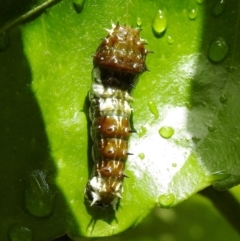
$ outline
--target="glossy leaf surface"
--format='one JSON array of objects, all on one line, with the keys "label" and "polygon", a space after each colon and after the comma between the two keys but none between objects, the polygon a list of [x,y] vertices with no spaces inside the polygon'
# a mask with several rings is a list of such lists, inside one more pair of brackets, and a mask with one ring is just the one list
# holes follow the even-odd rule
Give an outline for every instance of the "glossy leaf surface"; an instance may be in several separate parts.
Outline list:
[{"label": "glossy leaf surface", "polygon": [[[76,6],[70,1],[63,1],[48,9],[42,14],[9,32],[9,47],[0,54],[1,89],[2,130],[1,151],[1,214],[2,219],[1,232],[6,238],[10,230],[23,230],[28,236],[31,229],[35,240],[43,240],[55,237],[66,232],[77,241],[82,236],[106,236],[116,234],[139,223],[156,204],[165,207],[176,205],[198,191],[212,184],[219,189],[225,189],[238,184],[240,179],[239,124],[240,113],[239,96],[239,63],[240,59],[239,38],[239,1],[227,2],[222,12],[216,7],[217,1],[207,1],[202,3],[190,0],[178,1],[139,1],[131,2],[119,1],[87,1],[81,11],[76,11]],[[111,21],[135,26],[140,23],[143,30],[140,35],[148,42],[147,48],[155,53],[147,56],[147,65],[151,72],[145,72],[141,77],[134,93],[133,111],[133,124],[138,133],[132,135],[130,149],[134,154],[128,161],[126,173],[130,178],[125,180],[123,198],[116,213],[110,209],[103,210],[86,206],[84,202],[84,189],[92,168],[90,144],[87,95],[91,84],[92,56],[106,32],[104,28],[111,28]],[[156,19],[160,9],[164,19]],[[24,228],[8,228],[16,224]]]}]

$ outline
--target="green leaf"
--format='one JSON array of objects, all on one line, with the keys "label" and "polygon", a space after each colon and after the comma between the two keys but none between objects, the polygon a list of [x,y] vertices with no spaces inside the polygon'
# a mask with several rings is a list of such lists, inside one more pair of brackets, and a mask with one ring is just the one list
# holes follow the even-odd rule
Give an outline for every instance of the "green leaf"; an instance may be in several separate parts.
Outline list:
[{"label": "green leaf", "polygon": [[[108,1],[86,1],[83,10],[79,11],[75,6],[80,2],[63,1],[48,9],[42,14],[22,26],[9,32],[9,47],[0,56],[2,128],[1,148],[2,152],[0,173],[2,194],[0,214],[2,219],[0,232],[5,239],[23,229],[28,238],[31,229],[35,240],[46,240],[66,233],[76,241],[83,236],[106,236],[116,234],[138,224],[156,204],[165,207],[176,205],[198,191],[212,184],[219,189],[228,188],[239,183],[240,178],[239,123],[239,63],[240,59],[239,42],[239,2],[234,0],[222,6],[220,1],[203,3],[191,0],[177,1]],[[111,28],[111,21],[136,26],[140,19],[142,30],[141,35],[148,43],[147,48],[155,53],[147,56],[147,65],[151,72],[145,72],[141,77],[134,93],[133,114],[133,124],[138,133],[131,136],[130,149],[134,156],[127,161],[126,173],[130,178],[125,180],[123,197],[118,210],[92,208],[84,203],[84,189],[92,168],[88,115],[87,95],[91,84],[92,55],[106,33],[105,28]],[[152,23],[159,10],[163,11],[164,22],[158,19],[155,23],[160,25],[160,33],[152,30]]]},{"label": "green leaf", "polygon": [[[155,241],[157,236],[157,240],[179,240],[177,241],[194,240],[202,241],[209,240],[210,236],[212,241],[226,240],[235,241],[239,239],[239,235],[219,213],[209,199],[197,194],[191,197],[187,200],[174,208],[166,209],[155,208],[143,221],[139,226],[129,231],[124,233],[117,237],[109,237],[107,241],[122,241],[126,240],[137,241]],[[229,195],[229,192],[217,192],[221,195]],[[238,217],[235,213],[231,212],[234,215],[238,224]],[[239,193],[239,188],[235,187],[235,193]],[[97,241],[103,240],[100,238],[95,240]],[[228,208],[233,208],[230,204]],[[229,205],[225,205],[226,208]]]}]

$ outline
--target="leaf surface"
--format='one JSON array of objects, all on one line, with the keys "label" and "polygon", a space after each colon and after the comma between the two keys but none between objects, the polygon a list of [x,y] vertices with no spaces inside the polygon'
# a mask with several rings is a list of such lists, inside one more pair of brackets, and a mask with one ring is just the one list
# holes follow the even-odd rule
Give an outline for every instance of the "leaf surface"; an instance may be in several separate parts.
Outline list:
[{"label": "leaf surface", "polygon": [[[15,29],[10,32],[10,44],[8,49],[0,55],[2,86],[1,100],[3,137],[1,143],[2,149],[1,176],[3,197],[1,207],[1,216],[5,218],[1,230],[6,236],[22,227],[28,227],[33,233],[35,240],[43,240],[55,237],[65,232],[76,241],[83,236],[106,236],[116,234],[138,224],[156,204],[165,207],[176,205],[198,191],[212,184],[219,189],[225,189],[238,184],[240,179],[239,122],[240,109],[239,100],[239,62],[240,58],[239,41],[239,1],[226,2],[222,7],[221,2],[171,1],[139,1],[135,2],[119,1],[87,1],[82,12],[77,14],[71,1],[63,1],[21,26],[21,31]],[[132,135],[130,142],[130,151],[135,154],[128,159],[126,173],[130,178],[125,180],[123,197],[116,213],[110,209],[90,208],[84,201],[84,189],[92,169],[90,138],[88,132],[89,127],[87,95],[91,84],[92,56],[96,50],[102,38],[106,36],[105,28],[111,28],[111,21],[136,26],[137,18],[141,20],[142,36],[148,43],[147,48],[155,53],[147,56],[147,65],[150,70],[142,75],[133,94],[135,100],[132,104],[133,110],[133,125],[138,133]],[[159,10],[163,11],[167,22],[166,30],[158,36],[152,27],[152,23]]]}]

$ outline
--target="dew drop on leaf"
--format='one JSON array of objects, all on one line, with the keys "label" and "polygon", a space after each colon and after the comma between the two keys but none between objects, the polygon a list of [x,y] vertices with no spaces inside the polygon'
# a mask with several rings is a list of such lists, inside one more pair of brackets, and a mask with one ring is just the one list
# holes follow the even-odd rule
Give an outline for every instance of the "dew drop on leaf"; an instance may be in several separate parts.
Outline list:
[{"label": "dew drop on leaf", "polygon": [[32,230],[27,227],[24,226],[19,224],[14,224],[9,228],[8,233],[9,239],[12,241],[32,241],[33,239],[33,235]]},{"label": "dew drop on leaf", "polygon": [[160,195],[158,198],[158,202],[159,206],[166,208],[170,207],[174,202],[175,200],[175,196],[172,194],[162,194],[164,195]]},{"label": "dew drop on leaf", "polygon": [[212,14],[215,18],[216,17],[220,15],[224,12],[225,8],[225,0],[220,0],[220,1],[218,0],[214,5],[212,8]]},{"label": "dew drop on leaf", "polygon": [[195,9],[191,9],[188,14],[189,19],[191,20],[195,20],[197,18],[198,14],[197,10]]},{"label": "dew drop on leaf", "polygon": [[138,129],[138,136],[140,137],[144,136],[147,132],[147,128],[145,126],[141,126],[140,129],[139,131]]},{"label": "dew drop on leaf", "polygon": [[4,33],[0,33],[0,52],[2,52],[6,50],[9,44],[9,40],[8,35],[6,32],[2,32]]},{"label": "dew drop on leaf", "polygon": [[155,117],[157,120],[159,116],[159,112],[156,105],[153,101],[149,101],[148,104],[149,109],[151,113],[152,113]]},{"label": "dew drop on leaf", "polygon": [[160,136],[166,139],[168,139],[172,137],[174,133],[174,129],[171,127],[170,127],[164,126],[166,127],[161,127],[159,130],[159,132]]},{"label": "dew drop on leaf", "polygon": [[222,171],[219,171],[212,173],[211,174],[207,176],[207,180],[210,184],[211,183],[215,181],[219,181],[223,180],[227,178],[231,175],[230,173],[224,170],[220,170]]},{"label": "dew drop on leaf", "polygon": [[192,139],[192,141],[196,143],[200,141],[201,139],[195,136],[193,136]]},{"label": "dew drop on leaf", "polygon": [[177,164],[176,163],[172,163],[172,167],[177,167]]},{"label": "dew drop on leaf", "polygon": [[230,65],[231,66],[227,66],[226,69],[229,73],[232,73],[235,69],[235,67]]},{"label": "dew drop on leaf", "polygon": [[213,62],[219,62],[224,59],[227,55],[229,51],[229,47],[227,43],[224,38],[220,37],[216,38],[218,39],[213,40],[211,44],[210,45],[208,52],[208,58]]},{"label": "dew drop on leaf", "polygon": [[216,129],[216,127],[212,125],[209,125],[208,128],[209,131],[212,132]]},{"label": "dew drop on leaf", "polygon": [[138,156],[142,161],[145,157],[145,154],[143,153],[139,153]]},{"label": "dew drop on leaf", "polygon": [[222,94],[220,97],[220,102],[223,104],[227,102],[228,100],[228,96],[226,94]]},{"label": "dew drop on leaf", "polygon": [[170,36],[168,36],[167,39],[169,45],[172,45],[174,43],[174,39]]},{"label": "dew drop on leaf", "polygon": [[205,1],[203,0],[197,0],[198,5],[199,4],[201,4]]},{"label": "dew drop on leaf", "polygon": [[155,17],[154,18],[152,23],[152,27],[154,31],[157,35],[159,35],[165,31],[167,26],[167,20],[165,10],[158,10],[158,11]]},{"label": "dew drop on leaf", "polygon": [[31,214],[38,217],[44,217],[48,216],[52,212],[54,205],[54,194],[46,180],[46,173],[42,171],[38,170],[35,170],[27,177],[26,182],[24,194],[24,206],[25,210],[29,212]]},{"label": "dew drop on leaf", "polygon": [[142,24],[142,22],[140,18],[138,16],[136,23],[139,28]]},{"label": "dew drop on leaf", "polygon": [[81,13],[83,10],[85,2],[85,0],[73,0],[73,4],[74,8],[77,13]]}]

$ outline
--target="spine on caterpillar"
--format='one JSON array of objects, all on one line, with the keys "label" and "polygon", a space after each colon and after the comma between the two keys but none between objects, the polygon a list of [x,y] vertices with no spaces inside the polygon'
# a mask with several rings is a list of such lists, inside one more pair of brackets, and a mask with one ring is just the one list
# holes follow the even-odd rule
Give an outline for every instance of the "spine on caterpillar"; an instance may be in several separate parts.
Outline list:
[{"label": "spine on caterpillar", "polygon": [[99,46],[93,58],[94,67],[92,73],[93,82],[89,93],[90,105],[90,111],[89,115],[92,123],[91,130],[91,134],[93,142],[92,153],[94,162],[94,166],[91,177],[87,184],[85,191],[85,198],[89,201],[91,206],[98,206],[103,207],[112,206],[115,211],[118,200],[122,197],[123,185],[125,164],[129,155],[128,146],[128,141],[132,131],[130,125],[131,108],[130,103],[133,99],[131,96],[131,90],[133,89],[140,74],[147,70],[145,63],[145,59],[148,52],[144,47],[145,43],[139,37],[140,29],[136,29],[126,26],[121,26],[118,24],[112,26],[112,30],[108,30],[108,34]]}]

